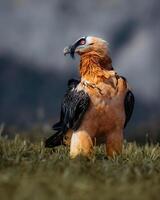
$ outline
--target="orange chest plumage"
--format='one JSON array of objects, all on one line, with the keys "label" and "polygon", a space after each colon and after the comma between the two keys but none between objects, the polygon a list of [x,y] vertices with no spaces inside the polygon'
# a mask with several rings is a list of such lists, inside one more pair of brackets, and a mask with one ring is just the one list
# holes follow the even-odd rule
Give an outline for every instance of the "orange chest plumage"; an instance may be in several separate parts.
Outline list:
[{"label": "orange chest plumage", "polygon": [[82,77],[81,82],[77,88],[77,90],[83,90],[89,95],[91,102],[88,111],[85,116],[82,125],[83,126],[96,131],[94,132],[97,136],[97,133],[101,134],[102,133],[109,130],[117,124],[121,124],[123,126],[125,120],[124,105],[124,101],[125,95],[127,91],[127,84],[125,80],[119,76],[117,74],[114,70],[110,69],[108,70],[104,67],[98,66],[96,62],[92,62],[90,59],[86,59],[80,66],[80,72]]},{"label": "orange chest plumage", "polygon": [[88,110],[85,115],[82,123],[81,126],[82,129],[89,129],[91,133],[93,133],[92,137],[98,137],[105,132],[107,132],[116,126],[124,126],[125,118],[124,104],[124,100],[127,89],[124,83],[121,83],[122,80],[117,80],[117,84],[113,86],[107,83],[100,83],[96,85],[81,82],[78,88],[83,90],[89,95],[90,99],[90,105]]},{"label": "orange chest plumage", "polygon": [[88,93],[92,101],[92,102],[97,101],[94,99],[99,99],[100,102],[105,101],[112,101],[119,98],[119,101],[125,94],[127,89],[127,85],[126,81],[117,74],[112,68],[111,63],[108,63],[108,59],[103,61],[99,60],[99,57],[94,57],[93,54],[91,58],[91,56],[84,57],[81,61],[80,68],[81,79],[81,83],[79,85],[78,90],[83,90]]}]

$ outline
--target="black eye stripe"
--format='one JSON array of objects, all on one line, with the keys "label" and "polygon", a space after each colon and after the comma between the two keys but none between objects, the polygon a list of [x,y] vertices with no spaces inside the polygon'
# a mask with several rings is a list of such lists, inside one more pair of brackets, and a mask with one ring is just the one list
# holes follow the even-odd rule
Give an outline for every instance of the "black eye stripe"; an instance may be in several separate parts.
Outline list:
[{"label": "black eye stripe", "polygon": [[[77,45],[75,46],[82,45],[84,45],[86,42],[86,37],[84,37],[80,38],[78,41],[77,40],[75,44]],[[81,44],[81,43],[82,43],[83,44]]]},{"label": "black eye stripe", "polygon": [[[70,46],[70,54],[73,59],[74,57],[75,50],[78,46],[83,45],[86,43],[86,38],[88,37],[83,37],[81,38],[74,43],[74,44]],[[82,45],[81,43],[82,41]]]},{"label": "black eye stripe", "polygon": [[83,37],[83,39],[80,39],[78,43],[80,44],[78,45],[83,45],[87,42],[86,41]]}]

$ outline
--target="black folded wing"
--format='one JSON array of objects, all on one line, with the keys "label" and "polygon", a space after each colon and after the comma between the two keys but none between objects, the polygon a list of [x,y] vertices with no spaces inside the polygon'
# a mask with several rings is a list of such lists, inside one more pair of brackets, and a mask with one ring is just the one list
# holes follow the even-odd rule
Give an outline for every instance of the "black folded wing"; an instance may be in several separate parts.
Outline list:
[{"label": "black folded wing", "polygon": [[131,117],[133,112],[135,101],[135,99],[133,94],[129,89],[128,92],[126,94],[124,102],[125,112],[126,118],[125,122],[124,127],[125,128]]},{"label": "black folded wing", "polygon": [[77,92],[76,88],[80,81],[73,79],[72,79],[68,81],[68,88],[61,105],[60,121],[52,126],[54,131],[55,129],[56,133],[50,137],[45,141],[45,147],[54,147],[63,144],[63,139],[68,129],[73,129],[71,130],[76,131],[79,127],[81,123],[81,121],[89,105],[90,100],[88,94],[83,91],[84,90],[78,91]]}]

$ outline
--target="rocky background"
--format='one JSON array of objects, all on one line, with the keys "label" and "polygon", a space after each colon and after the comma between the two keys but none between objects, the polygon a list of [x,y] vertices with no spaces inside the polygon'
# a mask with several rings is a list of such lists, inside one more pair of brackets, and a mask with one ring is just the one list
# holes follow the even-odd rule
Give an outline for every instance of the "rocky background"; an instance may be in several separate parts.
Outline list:
[{"label": "rocky background", "polygon": [[68,57],[63,57],[63,48],[81,36],[86,35],[94,35],[102,37],[108,41],[113,62],[114,67],[119,73],[127,78],[134,91],[136,99],[135,109],[132,121],[129,126],[131,134],[134,133],[133,128],[141,127],[145,127],[145,133],[148,132],[159,134],[160,99],[160,63],[160,2],[157,0],[136,0],[132,1],[124,0],[83,0],[79,1],[65,0],[0,0],[0,124],[4,123],[9,126],[13,125],[15,126],[30,127],[37,123],[47,123],[52,124],[58,117],[61,99],[66,88],[66,83],[69,78],[78,76],[77,65],[78,67],[78,58],[72,60]]}]

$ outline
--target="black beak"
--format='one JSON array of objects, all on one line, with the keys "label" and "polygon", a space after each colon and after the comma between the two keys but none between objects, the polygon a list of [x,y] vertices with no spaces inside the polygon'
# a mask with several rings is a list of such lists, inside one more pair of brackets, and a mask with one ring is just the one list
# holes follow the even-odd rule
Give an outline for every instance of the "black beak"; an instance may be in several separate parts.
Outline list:
[{"label": "black beak", "polygon": [[65,47],[63,53],[64,51],[64,55],[70,54],[70,55],[73,59],[74,57],[76,46],[75,45],[71,45],[73,46]]}]

